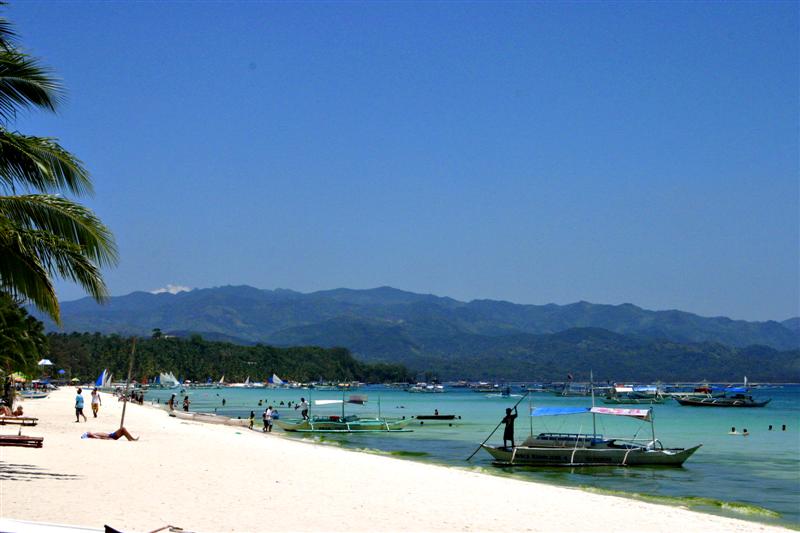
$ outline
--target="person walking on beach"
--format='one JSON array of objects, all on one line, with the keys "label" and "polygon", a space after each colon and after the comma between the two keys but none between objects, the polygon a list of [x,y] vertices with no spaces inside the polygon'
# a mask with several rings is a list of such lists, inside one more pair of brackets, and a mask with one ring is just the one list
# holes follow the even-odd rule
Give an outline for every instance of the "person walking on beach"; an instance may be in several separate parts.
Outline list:
[{"label": "person walking on beach", "polygon": [[173,393],[167,403],[169,411],[174,411],[175,407],[176,394]]},{"label": "person walking on beach", "polygon": [[91,408],[94,416],[96,419],[101,403],[100,395],[96,388],[91,392]]},{"label": "person walking on beach", "polygon": [[301,410],[301,415],[304,420],[308,420],[308,416],[309,404],[306,402],[305,398],[301,397],[301,401],[299,405],[295,404],[295,409],[300,408]]},{"label": "person walking on beach", "polygon": [[255,417],[255,412],[251,410],[251,412],[249,418],[249,429],[253,429]]},{"label": "person walking on beach", "polygon": [[188,395],[184,397],[183,404],[183,409],[186,413],[187,412],[189,411],[190,401]]},{"label": "person walking on beach", "polygon": [[76,422],[80,422],[80,418],[82,415],[86,423],[87,419],[83,412],[84,404],[84,399],[82,396],[82,389],[78,387],[75,402]]},{"label": "person walking on beach", "polygon": [[511,448],[515,447],[514,438],[514,422],[518,415],[516,405],[513,409],[513,415],[511,408],[506,408],[506,414],[501,423],[506,425],[505,426],[503,437],[504,447],[508,447],[507,445],[507,441],[511,441]]}]

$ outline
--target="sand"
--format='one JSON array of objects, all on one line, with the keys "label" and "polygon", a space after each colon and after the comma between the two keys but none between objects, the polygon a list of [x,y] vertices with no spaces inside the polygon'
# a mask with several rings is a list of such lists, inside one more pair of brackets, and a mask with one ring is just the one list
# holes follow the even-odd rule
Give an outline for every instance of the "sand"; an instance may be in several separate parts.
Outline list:
[{"label": "sand", "polygon": [[[96,527],[108,524],[125,531],[146,532],[170,524],[195,532],[236,531],[481,531],[492,532],[538,531],[667,532],[785,532],[790,530],[649,503],[489,475],[465,469],[441,467],[283,438],[277,429],[272,435],[240,428],[180,420],[153,406],[128,405],[125,426],[141,438],[138,442],[80,439],[83,431],[113,431],[119,426],[122,404],[106,393],[98,419],[92,418],[88,392],[84,392],[88,422],[74,423],[74,388],[62,388],[45,399],[22,402],[27,416],[39,417],[40,425],[22,430],[25,435],[45,437],[43,449],[0,447],[0,518],[6,518]],[[17,434],[16,426],[0,426],[0,434]]]}]

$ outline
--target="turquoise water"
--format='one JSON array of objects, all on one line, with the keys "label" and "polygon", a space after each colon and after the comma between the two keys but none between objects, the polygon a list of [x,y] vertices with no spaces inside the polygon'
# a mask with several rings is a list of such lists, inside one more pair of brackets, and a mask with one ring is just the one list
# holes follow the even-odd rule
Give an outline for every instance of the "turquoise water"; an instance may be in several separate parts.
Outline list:
[{"label": "turquoise water", "polygon": [[[452,425],[446,422],[413,422],[408,426],[413,432],[392,434],[288,435],[292,437],[321,440],[349,448],[389,454],[407,459],[463,467],[479,468],[489,473],[640,498],[645,500],[688,507],[696,510],[800,529],[800,386],[754,390],[755,399],[773,398],[768,407],[751,409],[682,407],[672,400],[654,407],[656,437],[667,447],[689,447],[700,443],[704,445],[681,468],[649,467],[626,468],[618,467],[546,467],[498,469],[492,466],[489,455],[480,450],[469,462],[464,461],[490,433],[502,417],[505,409],[518,401],[519,397],[505,398],[458,389],[436,394],[414,394],[377,386],[358,389],[370,399],[365,406],[346,405],[346,413],[366,416],[378,414],[378,399],[382,416],[399,417],[434,413],[461,415]],[[295,418],[299,412],[278,404],[301,399],[341,399],[341,392],[329,391],[224,388],[220,389],[187,389],[194,410],[245,418],[254,410],[258,425],[267,401],[278,408],[284,418]],[[592,432],[592,415],[532,418],[527,416],[529,401],[526,397],[519,406],[516,433],[518,443],[532,431]],[[627,417],[596,416],[597,432],[609,437],[629,438],[638,432],[638,438],[651,438],[650,425]],[[528,398],[535,406],[588,406],[592,400],[578,397],[564,398],[537,392]],[[148,392],[146,399],[165,401],[173,391],[156,390]],[[312,414],[339,414],[341,406],[312,407]],[[730,428],[748,429],[750,436],[729,435]],[[502,428],[488,442],[501,444]]]}]

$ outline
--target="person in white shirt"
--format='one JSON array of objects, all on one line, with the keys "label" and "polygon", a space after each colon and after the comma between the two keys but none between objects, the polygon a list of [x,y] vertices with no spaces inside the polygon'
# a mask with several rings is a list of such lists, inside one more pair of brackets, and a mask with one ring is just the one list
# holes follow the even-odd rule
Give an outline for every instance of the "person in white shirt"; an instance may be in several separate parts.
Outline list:
[{"label": "person in white shirt", "polygon": [[296,408],[300,407],[301,411],[301,415],[304,420],[308,420],[308,416],[309,404],[306,402],[305,398],[301,397],[301,403]]},{"label": "person in white shirt", "polygon": [[94,417],[96,418],[100,407],[102,402],[101,401],[100,395],[96,388],[91,392],[91,407]]},{"label": "person in white shirt", "polygon": [[273,419],[272,414],[273,416],[273,409],[270,404],[264,412],[262,417],[264,422],[264,427],[263,432],[272,432]]}]

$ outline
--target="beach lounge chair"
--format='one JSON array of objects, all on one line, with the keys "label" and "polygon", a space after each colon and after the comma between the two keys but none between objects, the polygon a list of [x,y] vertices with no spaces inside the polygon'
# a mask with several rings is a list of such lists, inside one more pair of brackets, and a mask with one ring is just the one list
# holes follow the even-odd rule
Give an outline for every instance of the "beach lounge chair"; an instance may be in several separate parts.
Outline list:
[{"label": "beach lounge chair", "polygon": [[38,423],[38,418],[28,417],[20,417],[0,416],[0,425],[6,425],[8,424],[26,426],[36,426]]},{"label": "beach lounge chair", "polygon": [[43,437],[34,437],[18,435],[0,435],[0,446],[9,446],[28,447],[41,448],[43,445]]}]

